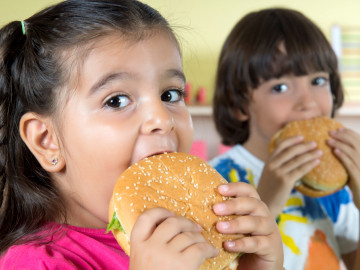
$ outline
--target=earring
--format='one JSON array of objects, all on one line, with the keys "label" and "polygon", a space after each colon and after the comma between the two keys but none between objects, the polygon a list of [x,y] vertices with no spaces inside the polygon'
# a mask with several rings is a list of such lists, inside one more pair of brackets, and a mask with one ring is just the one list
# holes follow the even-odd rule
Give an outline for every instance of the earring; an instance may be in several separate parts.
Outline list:
[{"label": "earring", "polygon": [[55,158],[53,160],[52,158],[51,164],[55,166],[56,164],[57,166],[58,161],[58,160],[59,159]]}]

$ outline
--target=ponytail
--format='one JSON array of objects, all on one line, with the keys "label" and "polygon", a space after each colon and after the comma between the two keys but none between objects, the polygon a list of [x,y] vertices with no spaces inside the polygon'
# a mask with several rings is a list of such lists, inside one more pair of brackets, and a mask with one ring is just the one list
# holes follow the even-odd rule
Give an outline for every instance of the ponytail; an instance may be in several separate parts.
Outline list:
[{"label": "ponytail", "polygon": [[[19,33],[17,22],[12,22],[1,29],[0,34],[0,225],[0,235],[1,239],[5,239],[1,235],[4,230],[2,228],[6,223],[8,210],[10,206],[9,203],[9,183],[8,179],[9,175],[10,158],[12,150],[9,144],[11,134],[17,134],[18,132],[12,132],[14,106],[13,105],[15,99],[14,95],[14,91],[11,79],[11,67],[21,46],[24,44],[24,38]],[[3,245],[3,241],[1,241],[0,247]]]},{"label": "ponytail", "polygon": [[[46,222],[54,219],[57,213],[62,211],[55,201],[60,199],[50,179],[49,175],[40,165],[21,139],[19,131],[19,123],[22,115],[31,109],[28,105],[34,97],[35,93],[31,85],[37,76],[29,71],[38,69],[32,58],[34,56],[33,45],[28,35],[24,35],[21,22],[13,22],[0,29],[0,161],[0,254],[6,250],[14,243],[20,243],[25,240],[24,236],[34,232]],[[31,78],[28,76],[36,76]]]}]

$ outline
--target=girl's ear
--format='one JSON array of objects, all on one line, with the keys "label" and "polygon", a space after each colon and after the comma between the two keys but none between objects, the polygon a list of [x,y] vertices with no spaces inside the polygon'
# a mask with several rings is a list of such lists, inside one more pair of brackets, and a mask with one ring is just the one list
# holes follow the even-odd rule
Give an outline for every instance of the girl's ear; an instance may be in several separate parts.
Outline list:
[{"label": "girl's ear", "polygon": [[236,117],[238,120],[243,122],[249,120],[249,118],[248,114],[241,111],[240,109],[236,108],[234,109],[234,113]]},{"label": "girl's ear", "polygon": [[33,154],[40,164],[45,170],[52,173],[61,171],[65,166],[65,161],[62,156],[61,153],[57,136],[53,127],[51,123],[48,118],[40,116],[32,112],[28,112],[21,117],[19,130],[21,137],[29,149]]}]

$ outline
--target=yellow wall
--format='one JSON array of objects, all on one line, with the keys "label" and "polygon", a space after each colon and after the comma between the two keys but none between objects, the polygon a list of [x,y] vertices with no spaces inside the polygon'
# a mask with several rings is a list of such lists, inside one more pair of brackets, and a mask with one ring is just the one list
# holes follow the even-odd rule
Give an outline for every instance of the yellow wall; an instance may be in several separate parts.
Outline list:
[{"label": "yellow wall", "polygon": [[[300,10],[317,23],[324,32],[326,36],[330,39],[330,29],[333,24],[360,26],[360,0],[339,0],[335,1],[323,0],[206,0],[142,0],[159,10],[169,21],[175,28],[181,42],[184,56],[184,68],[188,81],[192,82],[195,90],[200,86],[204,86],[209,90],[208,100],[210,100],[212,91],[217,59],[222,43],[232,27],[238,20],[242,16],[250,11],[257,10],[262,8],[278,6],[292,8]],[[56,2],[56,0],[0,0],[0,26],[11,20],[20,20],[26,18],[41,8]]]}]

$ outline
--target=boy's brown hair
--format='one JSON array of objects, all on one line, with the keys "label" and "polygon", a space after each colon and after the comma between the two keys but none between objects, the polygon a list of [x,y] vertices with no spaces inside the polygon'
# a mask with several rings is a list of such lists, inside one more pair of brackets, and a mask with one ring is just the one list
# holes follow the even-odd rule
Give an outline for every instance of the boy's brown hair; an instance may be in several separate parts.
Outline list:
[{"label": "boy's brown hair", "polygon": [[[313,22],[298,11],[281,8],[272,8],[250,13],[241,19],[232,30],[223,45],[218,64],[213,105],[214,118],[216,127],[222,138],[222,142],[227,145],[241,144],[247,141],[249,134],[249,121],[240,121],[236,115],[239,111],[243,114],[247,115],[247,107],[251,99],[253,89],[257,88],[261,82],[274,78],[278,78],[284,75],[291,74],[298,76],[306,75],[312,72],[324,71],[329,73],[331,90],[333,97],[333,113],[342,105],[344,97],[338,67],[337,58],[330,44],[322,32]],[[285,52],[280,49],[280,45],[285,46]]]}]

